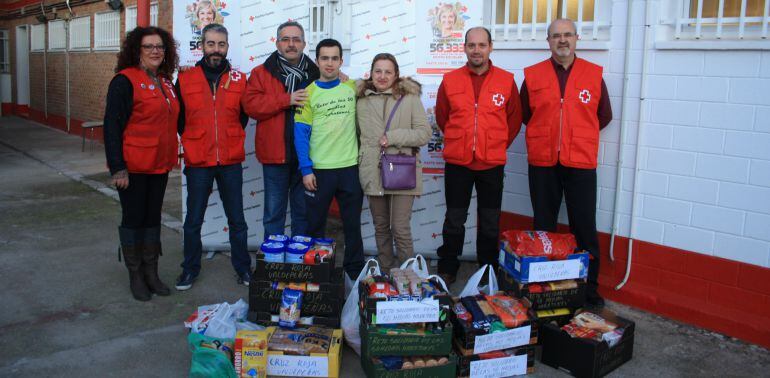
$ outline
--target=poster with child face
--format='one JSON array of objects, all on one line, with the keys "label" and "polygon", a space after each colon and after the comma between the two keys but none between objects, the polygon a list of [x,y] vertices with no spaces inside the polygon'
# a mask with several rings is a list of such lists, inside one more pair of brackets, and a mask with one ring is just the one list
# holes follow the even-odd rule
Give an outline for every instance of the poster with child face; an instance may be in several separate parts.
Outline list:
[{"label": "poster with child face", "polygon": [[415,53],[417,61],[417,73],[427,75],[440,75],[465,64],[466,58],[464,51],[464,34],[470,28],[482,25],[483,9],[483,0],[468,0],[453,2],[426,0],[417,2],[417,26],[418,30]]},{"label": "poster with child face", "polygon": [[208,24],[221,24],[227,28],[229,36],[228,40],[230,47],[228,53],[228,59],[236,70],[241,64],[240,55],[240,36],[241,32],[240,21],[237,16],[240,0],[185,0],[185,5],[180,7],[174,6],[174,35],[180,44],[180,66],[192,66],[203,57],[204,53],[202,47],[202,31]]}]

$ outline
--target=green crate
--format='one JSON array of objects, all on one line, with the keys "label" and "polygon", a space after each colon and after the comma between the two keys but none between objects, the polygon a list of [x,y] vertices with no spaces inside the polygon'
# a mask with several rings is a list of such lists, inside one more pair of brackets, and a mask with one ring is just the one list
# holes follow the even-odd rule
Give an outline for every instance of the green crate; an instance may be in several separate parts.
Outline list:
[{"label": "green crate", "polygon": [[362,355],[361,362],[364,372],[368,378],[414,378],[418,377],[423,378],[437,378],[456,377],[457,359],[455,355],[448,355],[449,362],[441,366],[420,368],[396,370],[386,370],[381,363],[374,363],[371,357],[366,357]]},{"label": "green crate", "polygon": [[362,340],[362,356],[370,357],[375,356],[405,356],[428,355],[446,355],[451,354],[453,329],[451,323],[448,322],[442,332],[423,335],[411,335],[407,334],[393,335],[382,334],[377,331],[378,327],[361,323],[360,329],[360,333]]}]

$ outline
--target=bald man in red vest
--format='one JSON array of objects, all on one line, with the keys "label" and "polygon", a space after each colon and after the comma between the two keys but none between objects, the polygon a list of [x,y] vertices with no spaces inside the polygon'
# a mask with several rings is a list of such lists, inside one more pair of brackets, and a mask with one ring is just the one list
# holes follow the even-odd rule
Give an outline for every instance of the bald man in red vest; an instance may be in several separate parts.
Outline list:
[{"label": "bald man in red vest", "polygon": [[529,187],[534,216],[534,230],[556,231],[558,214],[563,195],[565,197],[570,229],[575,236],[579,248],[589,251],[591,255],[588,278],[587,303],[601,308],[605,302],[598,293],[599,249],[596,226],[597,161],[600,137],[599,133],[613,118],[606,86],[602,78],[602,67],[576,57],[575,49],[578,36],[574,22],[568,19],[557,19],[549,26],[547,39],[552,55],[549,59],[524,69],[525,80],[521,89],[523,121],[526,125],[526,139],[529,168]]}]

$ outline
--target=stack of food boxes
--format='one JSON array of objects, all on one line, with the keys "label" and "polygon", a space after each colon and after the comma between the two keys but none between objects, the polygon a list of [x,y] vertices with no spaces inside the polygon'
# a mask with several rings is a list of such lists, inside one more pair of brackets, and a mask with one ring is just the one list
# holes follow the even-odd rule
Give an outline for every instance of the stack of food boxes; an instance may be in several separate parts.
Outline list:
[{"label": "stack of food boxes", "polygon": [[518,298],[526,299],[536,313],[538,325],[554,322],[562,325],[569,321],[576,310],[584,306],[585,301],[589,254],[583,251],[577,251],[574,236],[570,234],[560,234],[538,231],[504,231],[500,252],[498,281],[501,289]]},{"label": "stack of food boxes", "polygon": [[[304,325],[320,325],[339,328],[344,292],[341,269],[335,269],[335,242],[331,239],[315,239],[304,236],[295,236],[291,238],[284,235],[271,235],[266,238],[257,255],[256,265],[249,289],[249,320],[267,325],[280,323],[281,317],[290,318],[289,322]],[[281,308],[290,312],[281,314]]]},{"label": "stack of food boxes", "polygon": [[361,363],[367,377],[454,377],[456,373],[457,359],[452,352],[452,325],[449,321],[451,298],[442,285],[432,279],[421,278],[411,269],[392,269],[389,275],[369,276],[359,283],[359,288],[361,351]]},{"label": "stack of food boxes", "polygon": [[271,376],[313,377],[338,377],[341,360],[341,341],[340,316],[343,303],[344,289],[341,269],[335,268],[335,242],[331,239],[315,239],[304,236],[269,235],[261,246],[249,290],[249,305],[248,320],[269,326],[266,346],[265,373]]},{"label": "stack of food boxes", "polygon": [[454,342],[456,352],[459,356],[458,377],[504,377],[534,373],[534,346],[537,342],[537,327],[533,321],[534,316],[526,301],[516,299],[500,291],[492,295],[478,294],[479,295],[454,298],[452,320],[455,335]]},{"label": "stack of food boxes", "polygon": [[339,377],[339,371],[341,363],[341,352],[342,330],[312,326],[305,328],[297,328],[293,329],[270,327],[261,331],[239,331],[236,336],[234,348],[234,362],[236,374],[239,378],[263,378],[267,376],[312,377]]}]

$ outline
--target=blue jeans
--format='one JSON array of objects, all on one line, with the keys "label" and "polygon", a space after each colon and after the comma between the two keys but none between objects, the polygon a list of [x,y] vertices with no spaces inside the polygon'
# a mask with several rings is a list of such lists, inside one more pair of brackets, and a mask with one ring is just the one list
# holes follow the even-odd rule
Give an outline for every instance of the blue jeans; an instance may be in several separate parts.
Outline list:
[{"label": "blue jeans", "polygon": [[263,164],[264,193],[264,211],[263,220],[265,236],[276,234],[285,234],[285,228],[287,205],[291,199],[291,235],[306,235],[308,225],[301,173],[297,166],[286,164]]},{"label": "blue jeans", "polygon": [[223,166],[205,167],[185,167],[184,172],[187,179],[187,212],[184,224],[184,260],[181,265],[185,273],[199,274],[201,267],[202,244],[201,239],[201,229],[214,180],[216,180],[219,193],[228,221],[229,236],[231,251],[231,262],[237,274],[241,274],[250,270],[251,262],[247,249],[247,225],[244,217],[242,191],[243,177],[241,163]]}]

